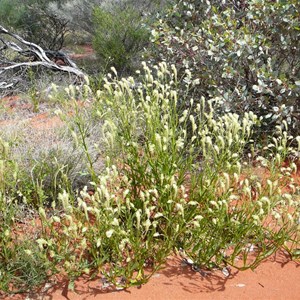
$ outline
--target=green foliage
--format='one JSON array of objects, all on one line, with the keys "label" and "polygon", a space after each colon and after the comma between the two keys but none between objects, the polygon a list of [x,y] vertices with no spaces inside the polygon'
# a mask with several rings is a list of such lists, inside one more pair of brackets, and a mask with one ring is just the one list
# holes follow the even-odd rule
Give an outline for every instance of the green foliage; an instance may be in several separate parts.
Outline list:
[{"label": "green foliage", "polygon": [[94,13],[94,21],[95,31],[93,43],[95,49],[103,65],[104,70],[112,66],[121,71],[129,70],[132,66],[132,62],[136,57],[137,53],[142,50],[147,43],[149,37],[149,33],[144,24],[145,19],[142,18],[140,12],[129,5],[124,8],[117,6],[111,11],[101,7],[96,7]]},{"label": "green foliage", "polygon": [[[98,26],[93,17],[95,7],[103,9],[107,12],[109,11],[117,17],[120,11],[126,11],[130,7],[133,9],[134,17],[138,19],[136,13],[138,13],[141,17],[143,14],[143,20],[147,16],[147,20],[150,15],[154,15],[158,11],[162,10],[168,1],[164,0],[87,0],[66,0],[62,1],[49,1],[48,8],[51,13],[56,15],[59,19],[68,21],[69,26],[72,31],[71,43],[91,43]],[[113,29],[109,28],[107,29],[110,31]],[[117,25],[118,20],[115,20]]]},{"label": "green foliage", "polygon": [[51,274],[51,270],[49,268],[51,264],[41,252],[36,243],[28,240],[22,242],[16,241],[10,241],[10,245],[5,245],[6,251],[0,256],[0,289],[5,292],[10,293],[23,293],[27,291],[32,291],[46,281]]},{"label": "green foliage", "polygon": [[[250,152],[246,161],[244,155],[245,149],[255,148],[251,139],[258,117],[251,112],[246,112],[241,116],[231,113],[219,113],[212,102],[203,97],[198,101],[179,98],[180,94],[189,94],[189,90],[178,90],[193,74],[187,74],[179,80],[176,67],[168,69],[165,62],[151,68],[144,64],[140,76],[141,84],[136,87],[133,77],[118,79],[117,73],[104,78],[103,88],[94,92],[89,86],[89,80],[81,89],[70,86],[65,90],[71,101],[67,111],[57,112],[66,123],[76,146],[85,157],[86,169],[92,182],[76,193],[63,184],[60,178],[68,179],[67,164],[58,164],[58,158],[67,157],[57,152],[42,159],[31,168],[32,182],[36,182],[35,190],[43,200],[46,194],[53,198],[51,208],[44,207],[44,201],[39,201],[38,218],[41,224],[36,235],[28,240],[18,240],[13,234],[16,223],[15,203],[11,187],[5,184],[1,187],[0,202],[1,213],[0,246],[2,251],[0,256],[1,288],[8,292],[40,285],[52,274],[59,272],[64,274],[70,283],[69,288],[73,288],[76,278],[84,274],[100,275],[103,283],[121,288],[145,283],[155,271],[161,268],[172,251],[178,253],[196,269],[221,268],[231,265],[239,269],[255,268],[262,260],[281,248],[291,253],[299,244],[298,226],[299,212],[299,188],[293,180],[293,174],[297,169],[295,164],[282,165],[289,154],[295,154],[297,150],[290,146],[294,141],[300,145],[300,137],[295,139],[287,134],[287,128],[276,127],[277,133],[261,155],[253,160]],[[7,144],[2,142],[1,166],[7,166],[11,154]],[[7,183],[8,173],[1,167],[1,182]],[[270,174],[262,178],[254,173],[256,169],[265,171]],[[46,184],[47,178],[54,179],[57,183]],[[24,277],[24,269],[30,270],[30,276]],[[179,104],[183,99],[185,104],[184,111]],[[97,160],[101,160],[102,168],[97,168]],[[94,136],[94,145],[89,140],[90,134]],[[37,197],[28,191],[27,203],[30,196]],[[83,103],[75,100],[81,95]],[[287,188],[287,192],[282,192],[281,188]]]},{"label": "green foliage", "polygon": [[19,138],[9,140],[9,141],[0,138],[0,192],[3,195],[10,195],[10,198],[15,200],[21,204],[31,205],[34,207],[38,207],[42,205],[51,206],[51,202],[56,202],[58,195],[61,190],[65,190],[71,193],[75,192],[76,188],[85,184],[87,180],[80,176],[79,172],[83,172],[83,169],[79,169],[80,161],[82,158],[82,153],[77,152],[75,148],[72,147],[72,143],[65,138],[54,145],[41,136],[36,135],[32,138],[37,145],[29,145],[20,134],[25,134],[19,131]]},{"label": "green foliage", "polygon": [[4,0],[0,1],[0,17],[2,26],[4,26],[17,27],[20,19],[24,13],[24,7],[21,6],[18,0],[13,0],[11,1],[7,0]]},{"label": "green foliage", "polygon": [[[299,187],[294,179],[298,166],[288,160],[291,155],[299,159],[300,137],[295,138],[288,132],[298,128],[293,120],[299,93],[299,3],[295,1],[210,1],[194,0],[187,2],[180,1],[152,28],[153,59],[163,61],[149,68],[144,62],[134,77],[119,79],[116,68],[123,72],[131,69],[133,60],[147,43],[148,31],[143,25],[147,18],[134,8],[131,1],[102,5],[94,9],[95,36],[94,46],[104,66],[111,67],[112,73],[90,84],[88,77],[82,86],[69,86],[62,91],[53,85],[51,99],[58,106],[62,97],[67,104],[56,111],[67,130],[62,137],[57,131],[46,144],[45,132],[41,132],[43,139],[30,129],[23,137],[20,130],[14,139],[5,131],[0,134],[0,289],[10,294],[40,287],[52,275],[59,272],[70,282],[69,288],[74,287],[74,280],[83,274],[100,275],[103,283],[121,288],[144,283],[161,267],[172,252],[178,253],[196,269],[233,267],[243,270],[256,267],[261,261],[282,248],[297,258],[299,246]],[[15,13],[13,20],[32,25],[22,14],[29,9],[45,7],[45,2],[28,2],[13,12],[9,2],[3,0],[0,5],[7,14]],[[31,220],[35,233],[17,235],[21,225],[30,218],[19,213],[23,206],[28,213],[31,204],[37,221]],[[257,129],[272,131],[265,148],[259,150],[253,140]],[[40,109],[34,75],[29,73],[33,85],[29,91],[34,109]],[[33,26],[34,37],[38,35],[39,26]],[[80,185],[75,183],[85,177]]]},{"label": "green foliage", "polygon": [[[22,293],[29,290],[32,290],[44,283],[49,276],[55,272],[55,268],[41,252],[35,240],[35,237],[27,231],[25,236],[21,236],[16,235],[16,230],[22,231],[16,225],[18,224],[20,215],[21,207],[14,203],[13,198],[4,194],[0,190],[0,222],[1,226],[0,231],[0,291],[8,293]],[[29,222],[27,215],[27,221]]]},{"label": "green foliage", "polygon": [[2,0],[0,3],[0,17],[2,26],[7,26],[13,30],[19,32],[22,36],[24,38],[41,46],[46,49],[54,50],[58,50],[62,48],[64,42],[64,38],[67,31],[67,21],[58,17],[48,9],[48,1],[44,0],[43,1],[37,0],[28,0],[24,1],[16,0],[10,1]]},{"label": "green foliage", "polygon": [[16,187],[18,175],[18,167],[14,160],[12,159],[10,151],[10,147],[9,143],[0,137],[0,195],[3,196],[12,188],[13,189]]},{"label": "green foliage", "polygon": [[299,79],[300,69],[300,36],[299,25],[300,5],[298,0],[280,1],[225,1],[227,2],[194,0],[194,1],[180,1],[161,18],[153,28],[152,35],[154,60],[159,60],[176,65],[180,76],[187,70],[193,74],[194,87],[190,93],[191,97],[204,96],[220,103],[221,111],[241,112],[251,110],[259,116],[263,117],[263,126],[261,130],[272,131],[276,124],[280,124],[285,119],[290,126],[290,131],[298,132],[299,124],[298,118],[299,110],[300,84]]}]

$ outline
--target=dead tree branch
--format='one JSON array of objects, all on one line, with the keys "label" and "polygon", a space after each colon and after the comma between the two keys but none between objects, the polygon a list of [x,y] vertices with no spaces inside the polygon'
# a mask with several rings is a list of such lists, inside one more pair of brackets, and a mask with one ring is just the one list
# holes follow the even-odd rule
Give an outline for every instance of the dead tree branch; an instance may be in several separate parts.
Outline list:
[{"label": "dead tree branch", "polygon": [[74,75],[81,80],[85,77],[85,73],[78,68],[76,64],[61,51],[55,51],[45,50],[37,44],[27,41],[18,35],[10,32],[0,25],[0,89],[11,87],[14,85],[14,81],[9,71],[17,72],[21,70],[28,69],[34,67],[43,67],[55,71],[64,72]]}]

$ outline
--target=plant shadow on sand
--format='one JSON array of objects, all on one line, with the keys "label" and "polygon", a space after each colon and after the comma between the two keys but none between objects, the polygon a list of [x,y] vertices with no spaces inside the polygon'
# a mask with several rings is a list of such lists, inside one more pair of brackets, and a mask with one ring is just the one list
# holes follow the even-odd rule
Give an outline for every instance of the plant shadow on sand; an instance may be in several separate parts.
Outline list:
[{"label": "plant shadow on sand", "polygon": [[299,271],[300,263],[295,261],[291,261],[289,255],[283,251],[279,251],[267,259],[254,270],[240,271],[231,267],[230,275],[226,277],[220,270],[211,271],[206,273],[206,277],[195,271],[190,266],[184,265],[179,257],[169,257],[164,268],[153,275],[149,282],[145,285],[130,288],[123,290],[117,290],[113,287],[103,288],[101,278],[97,277],[92,280],[87,276],[82,276],[75,281],[75,285],[74,292],[68,289],[69,282],[64,280],[59,280],[44,292],[34,293],[30,293],[26,295],[20,295],[13,297],[7,297],[7,299],[23,299],[42,300],[85,299],[187,299],[195,299],[201,297],[201,299],[237,299],[242,296],[245,299],[281,299],[282,294],[287,295],[288,299],[297,299],[296,295],[300,292],[299,288],[296,284],[299,278]]}]

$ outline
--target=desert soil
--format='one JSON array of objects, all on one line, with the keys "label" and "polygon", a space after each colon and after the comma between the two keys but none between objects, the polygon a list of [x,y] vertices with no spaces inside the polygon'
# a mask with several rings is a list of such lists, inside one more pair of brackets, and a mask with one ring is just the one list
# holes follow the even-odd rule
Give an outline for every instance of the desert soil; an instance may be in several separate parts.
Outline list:
[{"label": "desert soil", "polygon": [[5,297],[4,299],[49,300],[76,300],[91,299],[98,300],[102,299],[113,300],[155,300],[176,299],[180,300],[189,299],[202,299],[206,300],[229,299],[250,299],[295,300],[300,299],[300,264],[294,261],[291,261],[285,253],[281,251],[269,258],[254,270],[240,271],[231,268],[230,275],[226,277],[221,271],[214,271],[204,277],[200,273],[193,271],[188,265],[183,265],[180,259],[175,257],[170,257],[167,262],[165,268],[156,273],[147,284],[140,287],[133,287],[126,290],[117,291],[103,290],[100,278],[89,282],[88,278],[80,278],[76,283],[74,292],[67,289],[68,283],[64,282],[60,282],[50,287],[45,293],[31,294]]}]

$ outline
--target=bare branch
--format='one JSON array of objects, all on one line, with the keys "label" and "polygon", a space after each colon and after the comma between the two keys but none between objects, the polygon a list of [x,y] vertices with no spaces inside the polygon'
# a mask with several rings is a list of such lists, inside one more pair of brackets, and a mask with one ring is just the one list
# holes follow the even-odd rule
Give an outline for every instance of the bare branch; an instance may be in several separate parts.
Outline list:
[{"label": "bare branch", "polygon": [[[10,32],[2,26],[0,24],[0,89],[12,87],[13,83],[11,82],[6,82],[9,76],[5,76],[7,71],[16,71],[21,69],[41,66],[54,71],[64,72],[72,74],[81,79],[85,76],[84,72],[78,68],[76,64],[61,51],[56,51],[44,50],[39,45],[25,40],[17,34]],[[63,62],[63,65],[57,63],[59,60]],[[3,36],[7,36],[6,40]]]}]

